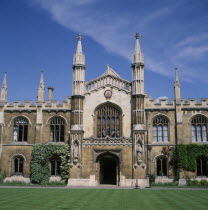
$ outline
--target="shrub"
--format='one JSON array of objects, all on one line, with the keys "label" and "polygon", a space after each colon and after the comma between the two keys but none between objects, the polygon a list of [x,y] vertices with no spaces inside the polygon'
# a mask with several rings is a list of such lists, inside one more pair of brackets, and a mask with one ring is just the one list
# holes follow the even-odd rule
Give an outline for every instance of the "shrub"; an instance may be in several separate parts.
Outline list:
[{"label": "shrub", "polygon": [[204,179],[202,179],[200,184],[202,185],[200,186],[207,186],[208,184],[208,182]]},{"label": "shrub", "polygon": [[6,176],[6,172],[4,171],[2,174],[0,169],[0,183],[4,183],[3,182]]},{"label": "shrub", "polygon": [[149,174],[149,185],[151,186],[155,181],[155,175],[153,174]]}]

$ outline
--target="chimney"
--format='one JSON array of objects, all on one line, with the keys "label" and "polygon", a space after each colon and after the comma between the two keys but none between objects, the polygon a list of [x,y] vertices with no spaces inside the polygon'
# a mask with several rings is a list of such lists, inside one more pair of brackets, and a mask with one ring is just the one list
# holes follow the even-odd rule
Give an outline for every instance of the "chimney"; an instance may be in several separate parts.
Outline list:
[{"label": "chimney", "polygon": [[53,99],[53,92],[54,88],[50,86],[48,88],[48,101],[52,101]]}]

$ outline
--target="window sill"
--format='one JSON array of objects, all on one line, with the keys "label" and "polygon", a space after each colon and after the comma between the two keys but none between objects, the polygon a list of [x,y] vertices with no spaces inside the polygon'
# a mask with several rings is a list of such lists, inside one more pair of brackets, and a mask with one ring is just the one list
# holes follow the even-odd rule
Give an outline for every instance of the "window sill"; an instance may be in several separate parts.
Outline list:
[{"label": "window sill", "polygon": [[48,141],[47,145],[48,144],[57,145],[62,145],[67,143],[64,142],[54,142]]},{"label": "window sill", "polygon": [[9,144],[14,145],[28,145],[28,142],[24,142],[14,141],[16,142],[13,141]]},{"label": "window sill", "polygon": [[154,142],[151,144],[148,145],[159,145],[157,146],[164,145],[162,146],[167,145],[173,145],[169,143],[171,142]]},{"label": "window sill", "polygon": [[194,142],[192,141],[193,144],[208,144],[207,140],[206,142],[199,141],[201,142]]}]

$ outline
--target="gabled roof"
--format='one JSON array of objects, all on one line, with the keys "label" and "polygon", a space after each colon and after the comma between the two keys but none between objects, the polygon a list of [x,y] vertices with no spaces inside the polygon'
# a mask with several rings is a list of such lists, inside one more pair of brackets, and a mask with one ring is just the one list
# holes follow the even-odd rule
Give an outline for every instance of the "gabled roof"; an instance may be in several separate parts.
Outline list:
[{"label": "gabled roof", "polygon": [[91,92],[107,86],[115,87],[116,88],[124,91],[129,94],[131,91],[131,82],[127,80],[126,80],[121,77],[108,65],[107,64],[107,69],[104,74],[103,74],[99,77],[90,81],[85,83],[86,91],[86,93],[90,93]]},{"label": "gabled roof", "polygon": [[112,69],[110,65],[107,65],[107,69],[105,73],[101,75],[102,76],[100,77],[109,75],[120,78],[121,80],[121,77]]}]

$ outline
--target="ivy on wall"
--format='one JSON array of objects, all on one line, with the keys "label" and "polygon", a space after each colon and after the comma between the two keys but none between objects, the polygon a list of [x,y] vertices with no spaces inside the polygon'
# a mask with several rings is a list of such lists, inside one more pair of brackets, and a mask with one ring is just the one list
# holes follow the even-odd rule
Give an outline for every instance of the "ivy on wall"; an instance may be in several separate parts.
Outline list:
[{"label": "ivy on wall", "polygon": [[196,171],[196,158],[202,156],[208,159],[208,145],[206,144],[202,145],[192,144],[184,145],[186,144],[180,144],[178,145],[177,145],[173,154],[173,160],[175,168],[182,169],[189,171]]},{"label": "ivy on wall", "polygon": [[47,145],[37,144],[32,147],[31,172],[31,180],[33,183],[40,184],[44,184],[49,182],[50,173],[50,169],[49,164],[51,158],[55,157],[59,157],[61,160],[61,167],[60,165],[61,171],[61,176],[62,180],[66,182],[69,176],[69,145]]}]

